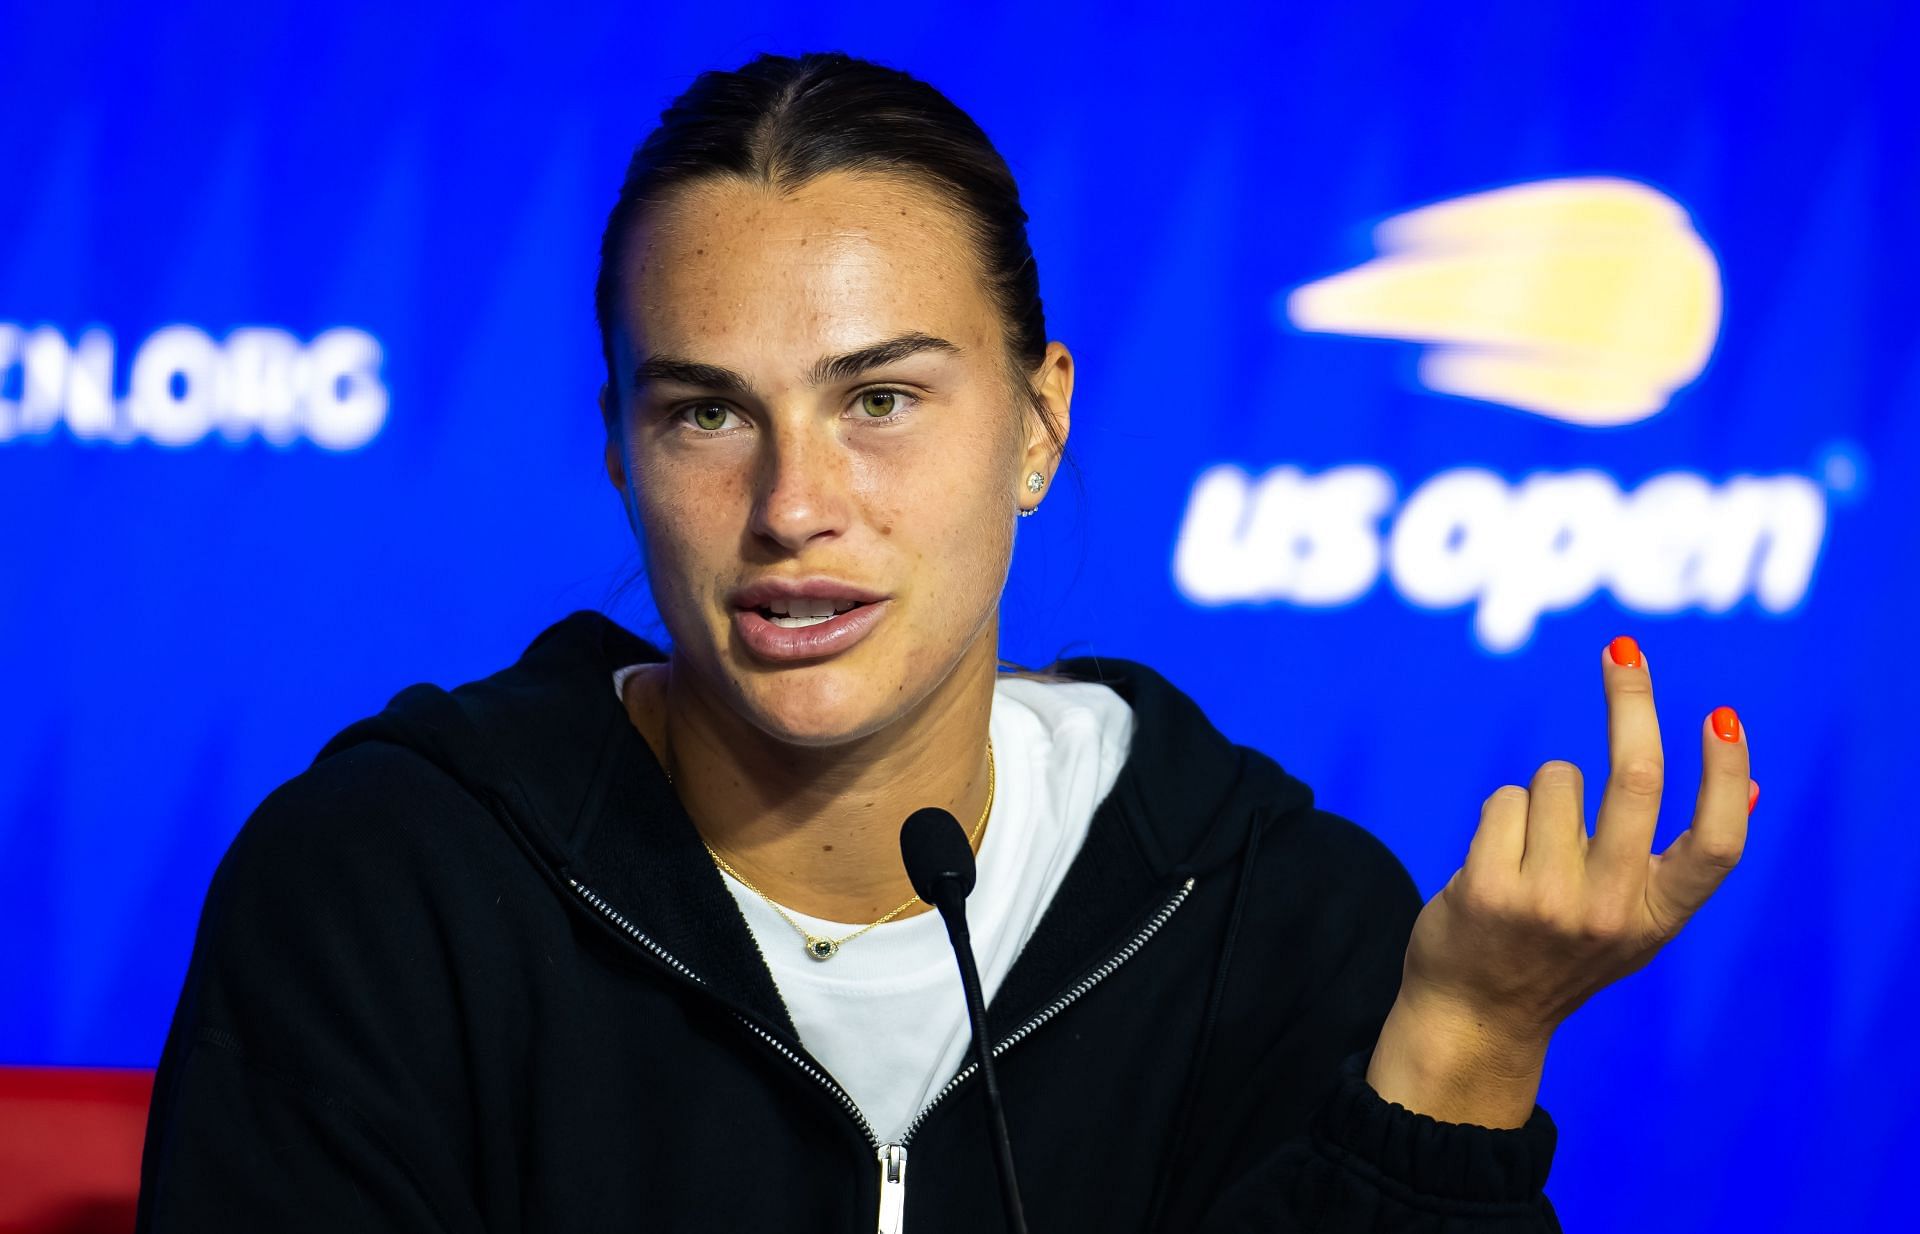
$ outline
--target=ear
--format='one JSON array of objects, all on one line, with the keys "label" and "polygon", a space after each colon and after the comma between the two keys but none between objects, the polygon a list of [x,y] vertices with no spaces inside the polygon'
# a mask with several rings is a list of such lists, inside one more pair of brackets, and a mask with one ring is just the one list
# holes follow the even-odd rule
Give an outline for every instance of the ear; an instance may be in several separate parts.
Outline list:
[{"label": "ear", "polygon": [[625,471],[625,460],[615,407],[609,386],[604,382],[599,390],[598,401],[606,430],[605,463],[608,478],[617,491],[624,492],[626,486]]},{"label": "ear", "polygon": [[[1046,407],[1058,436],[1058,443],[1037,414],[1027,415],[1028,429],[1020,473],[1016,481],[1017,502],[1023,510],[1036,507],[1050,489],[1060,461],[1060,451],[1067,439],[1070,426],[1070,407],[1074,372],[1072,354],[1062,342],[1050,341],[1038,372],[1032,379],[1039,401]],[[1036,472],[1040,473],[1043,483],[1038,492],[1030,490],[1029,477]]]}]

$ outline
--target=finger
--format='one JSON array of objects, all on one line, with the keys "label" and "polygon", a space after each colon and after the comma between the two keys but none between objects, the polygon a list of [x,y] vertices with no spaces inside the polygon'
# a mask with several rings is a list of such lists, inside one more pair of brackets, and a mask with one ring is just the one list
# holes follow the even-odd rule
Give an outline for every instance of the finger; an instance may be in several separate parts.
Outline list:
[{"label": "finger", "polygon": [[1664,778],[1664,759],[1646,660],[1633,639],[1622,635],[1602,650],[1604,691],[1608,702],[1609,770],[1589,851],[1588,870],[1594,880],[1618,888],[1631,887],[1637,892],[1644,878],[1657,823]]},{"label": "finger", "polygon": [[1584,814],[1583,777],[1576,764],[1563,760],[1549,760],[1536,771],[1531,783],[1526,828],[1526,846],[1521,870],[1531,876],[1537,873],[1571,877],[1581,873],[1588,843]]},{"label": "finger", "polygon": [[1510,885],[1520,872],[1525,847],[1529,797],[1528,790],[1515,785],[1503,785],[1483,801],[1479,825],[1472,839],[1463,869],[1463,878],[1478,891],[1485,892]]},{"label": "finger", "polygon": [[1750,794],[1750,756],[1745,729],[1732,708],[1720,707],[1702,723],[1702,777],[1692,823],[1655,862],[1648,889],[1649,907],[1658,922],[1670,933],[1702,906],[1741,858],[1747,837]]}]

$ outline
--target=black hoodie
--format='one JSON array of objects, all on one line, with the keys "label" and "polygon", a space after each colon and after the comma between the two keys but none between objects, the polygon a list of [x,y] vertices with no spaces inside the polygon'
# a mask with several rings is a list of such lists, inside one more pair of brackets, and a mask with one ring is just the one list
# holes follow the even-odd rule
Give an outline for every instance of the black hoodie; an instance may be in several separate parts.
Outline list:
[{"label": "black hoodie", "polygon": [[[214,875],[159,1070],[146,1138],[139,1231],[857,1231],[884,1228],[898,1205],[912,1234],[1003,1229],[981,1086],[967,1065],[895,1145],[878,1144],[857,1109],[801,1044],[751,933],[657,763],[610,686],[613,669],[662,654],[601,614],[582,610],[547,628],[512,667],[450,691],[416,684],[327,743],[310,768],[273,792],[244,825]],[[1019,1178],[1033,1231],[1516,1232],[1560,1229],[1544,1191],[1556,1130],[1542,1107],[1518,1130],[1445,1123],[1385,1101],[1363,1080],[1422,900],[1401,862],[1367,830],[1314,806],[1311,790],[1268,757],[1225,740],[1192,702],[1147,667],[1082,658],[1059,670],[1118,690],[1136,713],[1132,750],[1064,882],[988,1010]]]}]

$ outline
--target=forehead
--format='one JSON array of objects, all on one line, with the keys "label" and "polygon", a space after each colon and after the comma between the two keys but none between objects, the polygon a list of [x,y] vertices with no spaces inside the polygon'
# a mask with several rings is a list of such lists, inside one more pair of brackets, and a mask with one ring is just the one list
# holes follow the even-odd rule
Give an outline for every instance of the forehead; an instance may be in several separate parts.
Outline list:
[{"label": "forehead", "polygon": [[848,350],[909,331],[924,331],[984,352],[999,338],[999,326],[972,241],[959,215],[932,186],[908,177],[830,172],[787,192],[733,176],[684,186],[648,213],[628,241],[623,264],[623,316],[634,353],[670,353],[715,363],[766,368],[772,363],[810,364],[819,354]]}]

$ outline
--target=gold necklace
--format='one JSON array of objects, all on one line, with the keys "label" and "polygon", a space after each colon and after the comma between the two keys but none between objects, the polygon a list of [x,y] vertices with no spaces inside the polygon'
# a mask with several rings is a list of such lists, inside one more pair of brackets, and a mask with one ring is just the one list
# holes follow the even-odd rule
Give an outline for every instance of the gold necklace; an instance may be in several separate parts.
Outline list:
[{"label": "gold necklace", "polygon": [[[701,836],[701,842],[717,866],[759,896],[802,938],[805,951],[810,958],[822,962],[833,958],[844,944],[891,920],[922,900],[917,893],[883,916],[838,939],[811,934],[788,914],[785,908],[737,871]],[[996,771],[991,737],[986,744],[989,767],[989,789],[987,799],[979,818],[969,837],[970,846],[977,854],[978,841],[990,814],[996,791]],[[666,753],[671,757],[671,735],[663,732]],[[662,769],[671,785],[674,781],[672,773],[663,762]]]}]

